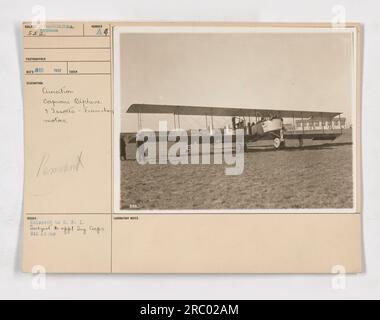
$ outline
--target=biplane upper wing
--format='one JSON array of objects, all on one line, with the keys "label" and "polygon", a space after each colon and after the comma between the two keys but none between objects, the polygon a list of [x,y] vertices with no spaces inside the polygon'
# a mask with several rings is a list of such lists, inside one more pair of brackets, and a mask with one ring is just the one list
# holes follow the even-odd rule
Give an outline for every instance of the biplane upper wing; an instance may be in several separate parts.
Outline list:
[{"label": "biplane upper wing", "polygon": [[284,118],[323,119],[330,120],[342,114],[338,112],[321,112],[307,111],[287,110],[265,109],[234,108],[218,107],[208,107],[186,106],[165,105],[143,104],[132,104],[126,113],[155,114],[170,114],[183,115],[206,116],[213,116],[232,117],[236,116],[245,117],[272,117],[274,116]]}]

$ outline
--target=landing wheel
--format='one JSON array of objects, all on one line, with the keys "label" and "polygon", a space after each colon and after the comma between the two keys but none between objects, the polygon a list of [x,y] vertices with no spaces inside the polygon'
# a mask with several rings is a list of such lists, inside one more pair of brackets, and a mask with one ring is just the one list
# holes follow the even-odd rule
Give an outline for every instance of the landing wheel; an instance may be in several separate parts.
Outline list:
[{"label": "landing wheel", "polygon": [[279,138],[275,138],[273,142],[274,146],[275,149],[278,150],[281,148],[282,144],[281,139]]}]

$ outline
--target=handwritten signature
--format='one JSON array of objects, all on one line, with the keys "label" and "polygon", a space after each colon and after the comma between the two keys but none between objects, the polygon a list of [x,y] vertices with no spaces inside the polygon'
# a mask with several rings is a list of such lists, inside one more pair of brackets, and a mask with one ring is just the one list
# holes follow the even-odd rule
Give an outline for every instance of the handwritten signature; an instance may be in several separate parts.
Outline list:
[{"label": "handwritten signature", "polygon": [[51,165],[51,159],[50,154],[46,154],[42,157],[36,176],[38,178],[42,176],[50,176],[62,174],[72,173],[76,173],[85,168],[83,158],[83,151],[79,155],[75,156],[72,162],[56,165]]}]

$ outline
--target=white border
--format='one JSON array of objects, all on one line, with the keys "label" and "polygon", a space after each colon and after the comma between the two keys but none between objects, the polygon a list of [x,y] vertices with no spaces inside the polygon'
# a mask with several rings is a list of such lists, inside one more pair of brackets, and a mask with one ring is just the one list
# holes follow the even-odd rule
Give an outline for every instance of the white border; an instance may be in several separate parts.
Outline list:
[{"label": "white border", "polygon": [[[357,102],[357,37],[356,28],[352,27],[335,28],[329,27],[325,28],[319,27],[243,27],[237,26],[225,27],[201,26],[203,27],[191,26],[180,27],[174,26],[126,26],[122,27],[114,27],[113,32],[113,73],[114,79],[113,83],[114,119],[114,128],[113,132],[114,138],[113,159],[114,163],[113,170],[113,213],[118,214],[136,215],[157,214],[285,214],[357,214],[357,132],[358,128],[357,123],[357,110],[356,106]],[[114,148],[119,145],[121,126],[119,115],[121,111],[121,75],[120,39],[121,35],[126,33],[229,33],[233,34],[248,33],[351,33],[353,36],[353,56],[352,103],[353,145],[353,190],[354,204],[352,209],[257,209],[215,210],[120,210],[120,197],[121,193],[120,186],[120,147]]]}]

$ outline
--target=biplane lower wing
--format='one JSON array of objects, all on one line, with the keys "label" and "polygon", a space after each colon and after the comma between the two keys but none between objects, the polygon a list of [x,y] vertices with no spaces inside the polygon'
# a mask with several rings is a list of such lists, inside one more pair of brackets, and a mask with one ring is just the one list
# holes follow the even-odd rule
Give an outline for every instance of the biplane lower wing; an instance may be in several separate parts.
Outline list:
[{"label": "biplane lower wing", "polygon": [[[335,133],[322,134],[320,133],[285,133],[284,136],[284,140],[303,140],[326,141],[333,141],[337,139],[341,135],[340,131]],[[262,136],[249,135],[245,135],[245,143],[251,143],[256,142],[262,140],[266,140],[271,141],[276,138],[280,138],[280,133],[272,132],[274,133],[269,133]],[[203,144],[202,137],[198,136],[192,136],[190,132],[188,132],[188,144],[190,145],[194,141],[198,141]],[[137,139],[136,134],[132,134],[127,138],[127,143],[136,143]],[[155,133],[156,138],[156,142],[160,142],[160,132]],[[236,141],[236,135],[233,134],[231,139],[234,144]],[[214,143],[215,140],[213,136],[210,136],[209,138],[210,143]],[[220,139],[224,144],[224,136],[221,136]]]}]

